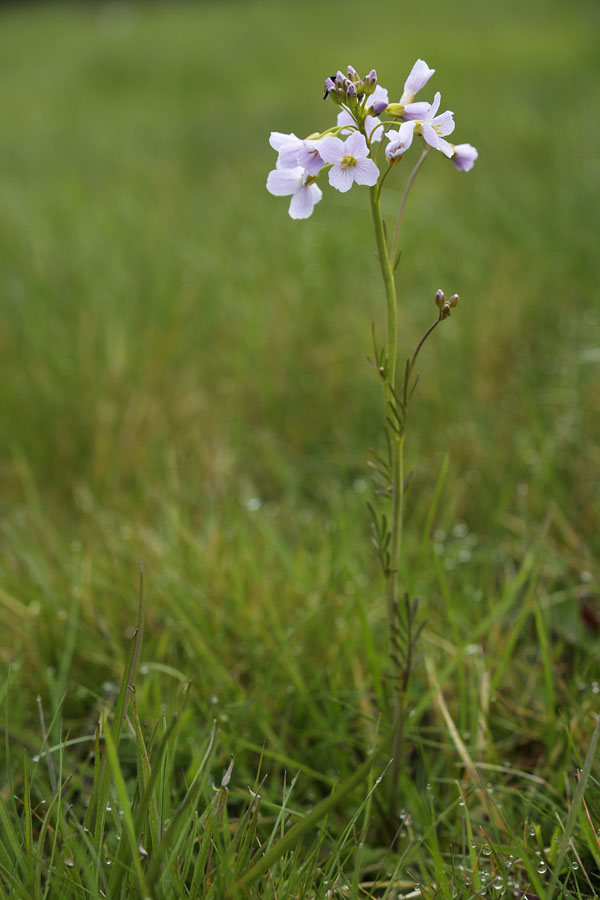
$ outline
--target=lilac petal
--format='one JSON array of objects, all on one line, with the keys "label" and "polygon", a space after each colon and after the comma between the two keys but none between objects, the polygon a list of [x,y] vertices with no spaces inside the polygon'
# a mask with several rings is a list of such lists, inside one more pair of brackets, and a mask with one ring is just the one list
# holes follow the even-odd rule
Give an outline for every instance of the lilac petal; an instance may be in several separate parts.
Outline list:
[{"label": "lilac petal", "polygon": [[370,159],[359,159],[354,169],[354,178],[357,184],[362,185],[373,186],[378,180],[380,173],[376,164]]},{"label": "lilac petal", "polygon": [[[356,127],[355,123],[350,113],[346,110],[343,110],[338,113],[337,120],[337,126],[352,126]],[[340,134],[348,135],[353,130],[349,127],[343,130]]]},{"label": "lilac petal", "polygon": [[325,163],[319,153],[319,140],[307,140],[303,142],[303,146],[297,155],[299,165],[303,167],[309,175],[317,175]]},{"label": "lilac petal", "polygon": [[330,135],[325,137],[320,141],[319,148],[319,154],[326,163],[331,163],[333,164],[341,160],[345,152],[344,147],[344,142],[339,138]]},{"label": "lilac petal", "polygon": [[475,161],[478,157],[478,152],[475,147],[467,143],[454,146],[454,153],[452,160],[458,170],[465,171],[469,171],[473,166]]},{"label": "lilac petal", "polygon": [[389,97],[387,89],[383,88],[381,85],[377,85],[367,104],[367,108],[374,106],[375,102],[381,102],[385,101],[386,107],[389,102]]},{"label": "lilac petal", "polygon": [[438,145],[437,149],[441,151],[446,157],[451,158],[454,154],[454,150],[452,145],[447,141],[442,138],[438,138]]},{"label": "lilac petal", "polygon": [[342,192],[347,192],[351,187],[354,181],[354,174],[356,167],[342,168],[341,165],[334,165],[329,172],[329,181],[331,186]]},{"label": "lilac petal", "polygon": [[405,105],[402,114],[403,121],[421,120],[425,119],[429,112],[431,106],[432,105],[425,101],[421,101]]},{"label": "lilac petal", "polygon": [[391,142],[386,149],[386,156],[391,159],[400,157],[410,148],[413,139],[415,126],[413,122],[402,123],[398,131],[388,131],[386,135]]},{"label": "lilac petal", "polygon": [[435,117],[440,106],[441,100],[441,92],[436,92],[433,102],[428,112],[427,116],[427,120],[430,121]]},{"label": "lilac petal", "polygon": [[306,219],[312,214],[315,204],[321,200],[322,196],[322,191],[315,183],[307,186],[302,186],[292,197],[289,208],[289,215],[294,219]]},{"label": "lilac petal", "polygon": [[434,73],[436,69],[430,69],[424,60],[418,59],[413,66],[405,83],[404,88],[403,97],[400,102],[404,105],[411,102],[414,96],[427,82]]},{"label": "lilac petal", "polygon": [[383,133],[384,125],[374,116],[367,116],[365,119],[365,130],[368,137],[371,142],[375,142],[380,141]]},{"label": "lilac petal", "polygon": [[453,132],[455,128],[455,123],[453,119],[453,113],[450,111],[446,111],[432,120],[430,120],[431,125],[435,127],[436,132],[440,135],[444,136]]},{"label": "lilac petal", "polygon": [[421,127],[421,133],[426,143],[434,149],[439,149],[439,143],[440,139],[437,133],[430,123],[424,122]]},{"label": "lilac petal", "polygon": [[284,196],[295,193],[301,186],[303,181],[304,173],[302,167],[296,167],[291,169],[277,169],[270,172],[267,179],[267,190],[272,194],[276,196]]},{"label": "lilac petal", "polygon": [[284,144],[301,140],[292,133],[288,134],[277,132],[271,132],[269,142],[272,148],[278,151]]},{"label": "lilac petal", "polygon": [[347,139],[343,146],[343,155],[350,155],[356,158],[364,158],[368,156],[368,147],[364,135],[357,131],[355,131]]}]

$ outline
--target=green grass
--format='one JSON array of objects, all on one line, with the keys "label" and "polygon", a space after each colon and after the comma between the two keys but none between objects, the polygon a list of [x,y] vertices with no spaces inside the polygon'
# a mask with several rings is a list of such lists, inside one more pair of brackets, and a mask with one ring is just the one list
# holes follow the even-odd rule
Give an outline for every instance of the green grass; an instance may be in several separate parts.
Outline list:
[{"label": "green grass", "polygon": [[[593,741],[598,712],[600,500],[600,307],[597,299],[599,19],[595,3],[507,2],[324,4],[17,5],[0,12],[0,360],[0,660],[10,675],[2,686],[4,744],[0,796],[0,898],[205,897],[244,897],[394,897],[417,889],[423,898],[511,896],[516,884],[545,899],[598,894],[600,797]],[[288,220],[285,201],[268,196],[263,184],[275,158],[266,138],[272,129],[306,134],[330,124],[333,108],[320,100],[323,78],[338,67],[377,68],[381,82],[397,94],[418,55],[437,68],[434,85],[457,118],[456,140],[475,143],[481,156],[469,176],[431,158],[408,204],[399,277],[403,345],[407,352],[434,318],[434,291],[460,292],[460,306],[423,351],[408,437],[409,488],[403,585],[420,600],[423,660],[415,670],[401,795],[406,817],[395,845],[380,823],[386,788],[384,749],[367,765],[387,691],[385,609],[381,579],[369,543],[366,458],[380,437],[380,388],[369,362],[371,321],[383,329],[385,312],[365,193],[327,194],[307,224]],[[140,564],[145,576],[145,638],[137,631]]]}]

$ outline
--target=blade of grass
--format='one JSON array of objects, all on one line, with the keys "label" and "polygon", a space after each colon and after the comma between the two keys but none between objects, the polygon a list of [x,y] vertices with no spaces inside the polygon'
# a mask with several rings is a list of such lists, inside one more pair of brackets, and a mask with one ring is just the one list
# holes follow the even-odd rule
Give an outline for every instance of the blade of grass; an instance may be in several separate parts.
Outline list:
[{"label": "blade of grass", "polygon": [[231,900],[237,896],[239,892],[265,874],[276,861],[298,843],[306,833],[315,827],[318,822],[346,796],[365,779],[374,762],[375,754],[374,752],[343,783],[326,798],[316,805],[313,810],[297,823],[240,879],[233,886],[225,896],[225,900]]}]

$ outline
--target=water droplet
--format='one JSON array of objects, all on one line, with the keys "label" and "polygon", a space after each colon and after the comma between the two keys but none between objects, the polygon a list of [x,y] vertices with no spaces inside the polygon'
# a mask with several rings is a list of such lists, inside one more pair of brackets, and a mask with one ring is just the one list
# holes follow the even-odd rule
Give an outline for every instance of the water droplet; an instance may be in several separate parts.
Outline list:
[{"label": "water droplet", "polygon": [[106,811],[108,812],[112,811],[112,807],[108,804],[106,806]]},{"label": "water droplet", "polygon": [[464,799],[461,798],[458,802],[459,807],[463,807],[465,806],[465,802]]},{"label": "water droplet", "polygon": [[432,789],[432,787],[430,783],[427,783],[426,785],[426,789],[427,791],[431,791]]},{"label": "water droplet", "polygon": [[547,866],[544,860],[540,860],[537,867],[537,872],[540,874],[544,874],[547,870]]},{"label": "water droplet", "polygon": [[515,858],[515,856],[511,854],[507,857],[506,864],[507,868],[511,868],[514,862]]},{"label": "water droplet", "polygon": [[485,844],[482,848],[482,852],[484,856],[488,857],[491,856],[492,850],[491,846],[489,844]]},{"label": "water droplet", "polygon": [[530,837],[535,837],[535,829],[532,827],[531,827],[528,832]]},{"label": "water droplet", "polygon": [[492,883],[495,890],[500,890],[502,889],[504,885],[504,881],[502,877],[503,876],[497,875],[494,879]]},{"label": "water droplet", "polygon": [[579,864],[577,861],[573,861],[571,864],[571,869],[575,871],[579,869]]}]

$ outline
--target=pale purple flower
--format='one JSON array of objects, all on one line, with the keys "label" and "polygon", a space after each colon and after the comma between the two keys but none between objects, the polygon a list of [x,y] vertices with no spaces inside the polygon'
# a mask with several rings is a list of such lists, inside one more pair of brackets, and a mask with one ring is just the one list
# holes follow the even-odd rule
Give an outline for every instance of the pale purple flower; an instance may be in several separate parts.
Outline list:
[{"label": "pale purple flower", "polygon": [[425,101],[420,101],[407,104],[403,107],[401,118],[405,121],[412,121],[425,119],[431,107],[431,104]]},{"label": "pale purple flower", "polygon": [[[369,98],[366,105],[367,115],[365,119],[365,130],[371,142],[376,142],[381,139],[383,132],[383,126],[377,117],[387,106],[389,102],[388,90],[377,84],[373,93]],[[350,113],[346,110],[341,110],[337,117],[337,126],[345,126],[344,130],[340,133],[345,135],[350,134],[352,129],[346,126],[355,126],[355,122]],[[376,107],[379,111],[375,112]]]},{"label": "pale purple flower", "polygon": [[411,145],[413,138],[416,122],[403,122],[398,131],[390,130],[385,135],[390,142],[386,148],[385,152],[388,159],[392,160],[401,158]]},{"label": "pale purple flower", "polygon": [[272,131],[269,142],[278,153],[277,168],[291,169],[299,165],[306,169],[309,175],[317,175],[324,163],[318,152],[318,140],[310,139],[302,140],[292,133],[287,134]]},{"label": "pale purple flower", "polygon": [[306,219],[312,214],[314,207],[322,198],[322,191],[315,183],[306,183],[309,176],[301,166],[290,168],[278,168],[270,172],[267,179],[267,191],[276,196],[292,196],[289,208],[289,215],[294,219]]},{"label": "pale purple flower", "polygon": [[361,185],[374,186],[379,176],[379,169],[368,156],[369,151],[365,136],[354,130],[345,142],[336,137],[328,136],[321,140],[319,150],[321,157],[333,167],[329,171],[329,182],[333,187],[342,192],[348,191],[354,182]]},{"label": "pale purple flower", "polygon": [[424,60],[418,59],[413,66],[405,83],[403,94],[400,100],[402,107],[412,103],[417,92],[422,89],[427,82],[434,73],[436,69],[431,69]]},{"label": "pale purple flower", "polygon": [[278,158],[276,164],[278,168],[294,168],[298,163],[297,157],[299,151],[302,147],[303,141],[292,133],[288,134],[277,132],[271,132],[269,140],[270,145],[278,152]]},{"label": "pale purple flower", "polygon": [[458,170],[464,171],[468,171],[473,167],[474,163],[478,156],[478,152],[475,147],[467,143],[463,144],[453,145],[453,153],[452,160]]},{"label": "pale purple flower", "polygon": [[425,116],[422,120],[415,121],[415,126],[418,133],[422,134],[425,141],[430,146],[440,151],[450,158],[455,154],[452,145],[447,141],[443,139],[445,135],[451,134],[455,127],[452,111],[446,111],[440,115],[436,115],[441,102],[441,96],[440,92],[436,92],[433,103]]}]

